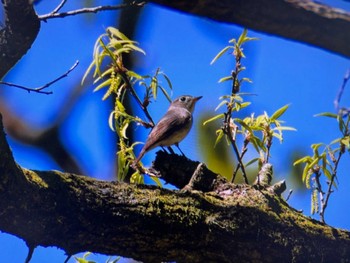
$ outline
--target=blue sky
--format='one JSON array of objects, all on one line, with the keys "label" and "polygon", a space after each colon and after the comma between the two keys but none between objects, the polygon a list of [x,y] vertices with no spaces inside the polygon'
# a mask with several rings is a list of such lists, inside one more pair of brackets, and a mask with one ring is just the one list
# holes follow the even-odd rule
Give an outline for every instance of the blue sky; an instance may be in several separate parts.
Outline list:
[{"label": "blue sky", "polygon": [[[242,88],[258,95],[251,98],[254,104],[253,110],[259,115],[265,111],[271,113],[285,104],[292,104],[283,119],[287,125],[295,127],[298,132],[286,132],[284,144],[274,143],[271,160],[277,179],[287,178],[288,189],[294,188],[288,176],[292,166],[290,153],[297,150],[311,155],[309,144],[332,141],[337,135],[337,126],[328,119],[312,117],[317,113],[334,110],[333,102],[346,71],[350,66],[348,60],[332,53],[302,44],[262,34],[252,31],[248,31],[250,35],[261,39],[247,44],[245,50],[247,58],[243,62],[247,68],[245,75],[252,79],[253,83]],[[137,33],[137,40],[148,55],[138,58],[135,70],[141,73],[151,74],[159,67],[171,78],[174,89],[173,98],[183,94],[202,95],[203,99],[198,102],[195,112],[195,119],[203,112],[210,111],[214,114],[214,109],[219,102],[218,97],[228,92],[229,86],[217,83],[220,78],[229,74],[233,66],[232,57],[225,56],[211,67],[210,62],[217,52],[227,45],[229,39],[239,36],[243,28],[233,25],[221,24],[205,19],[189,16],[148,4],[144,9]],[[115,13],[104,12],[97,15],[71,17],[53,20],[43,23],[39,35],[32,48],[8,75],[5,80],[29,86],[39,86],[59,76],[74,64],[76,60],[80,61],[79,67],[66,78],[52,87],[53,95],[30,94],[11,88],[3,88],[2,93],[10,107],[20,116],[37,127],[42,127],[51,123],[60,108],[64,105],[71,90],[80,80],[91,60],[92,49],[96,39],[109,25],[114,25]],[[93,177],[110,180],[114,171],[112,165],[116,149],[112,142],[113,135],[108,126],[108,102],[101,102],[102,92],[92,93],[92,88],[85,91],[65,123],[62,130],[66,147],[73,151],[76,157],[83,165],[85,174]],[[350,183],[350,179],[347,173],[350,169],[350,162],[344,159],[339,170],[339,187],[332,196],[326,214],[327,223],[333,226],[350,229],[350,214],[342,211],[349,198],[347,187]],[[18,163],[27,168],[44,170],[49,169],[60,169],[53,161],[39,151],[10,140],[14,155]],[[0,234],[0,248],[5,252],[1,258],[7,262],[22,262],[27,252],[27,248],[22,240],[5,234]],[[191,159],[202,160],[196,134],[201,124],[197,122],[189,135],[181,144],[181,148]],[[63,251],[52,248],[39,248],[35,252],[32,262],[62,262],[64,258]],[[303,209],[306,215],[310,214],[310,192],[300,190],[292,194],[289,204],[297,209]],[[168,107],[165,98],[159,97],[157,104],[150,105],[150,111],[157,121]],[[39,14],[50,12],[60,1],[41,1],[36,9]],[[154,157],[155,150],[147,154],[142,160],[146,163],[150,163]],[[350,9],[349,5],[341,1],[327,1],[331,4]],[[346,90],[342,102],[349,107],[350,91]],[[78,8],[76,1],[68,1],[66,10]],[[96,4],[111,4],[116,1],[100,0]],[[139,134],[139,140],[144,141],[148,132]],[[99,257],[99,262],[104,262],[107,257]]]}]

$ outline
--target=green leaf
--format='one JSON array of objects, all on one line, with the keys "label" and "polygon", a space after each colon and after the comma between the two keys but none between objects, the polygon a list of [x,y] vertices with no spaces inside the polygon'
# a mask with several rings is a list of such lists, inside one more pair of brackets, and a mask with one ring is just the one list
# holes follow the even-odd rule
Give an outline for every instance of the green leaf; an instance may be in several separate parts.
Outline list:
[{"label": "green leaf", "polygon": [[[173,89],[172,86],[172,84],[169,77],[165,74],[163,73],[161,73],[163,77],[164,77],[167,82],[168,85],[171,90]],[[172,99],[168,100],[171,101],[171,100]]]},{"label": "green leaf", "polygon": [[260,158],[255,158],[247,162],[244,166],[247,167],[256,162],[259,161]]},{"label": "green leaf", "polygon": [[275,132],[271,135],[276,138],[277,138],[282,144],[283,140],[282,134],[278,133],[275,133]]},{"label": "green leaf", "polygon": [[157,95],[158,79],[156,77],[152,77],[152,80],[150,86],[152,93],[154,99],[156,100],[157,99]]},{"label": "green leaf", "polygon": [[158,187],[162,187],[162,184],[159,178],[153,176],[149,177],[155,182]]},{"label": "green leaf", "polygon": [[210,63],[210,65],[211,65],[217,61],[224,53],[228,51],[228,50],[233,48],[233,46],[227,46],[221,50],[213,59]]},{"label": "green leaf", "polygon": [[341,142],[341,140],[344,138],[337,138],[333,140],[329,145],[331,145]]},{"label": "green leaf", "polygon": [[137,171],[135,172],[131,175],[130,180],[131,183],[142,184],[144,183],[143,176]]},{"label": "green leaf", "polygon": [[108,75],[110,75],[113,71],[114,70],[112,67],[104,71],[101,75],[96,78],[95,79],[93,82],[93,84],[95,84],[104,78]]},{"label": "green leaf", "polygon": [[350,146],[350,136],[347,136],[345,137],[340,140],[342,144],[344,144],[348,149]]},{"label": "green leaf", "polygon": [[227,105],[229,102],[226,100],[222,100],[224,101],[221,101],[215,109],[216,112],[220,107],[222,107],[223,105]]},{"label": "green leaf", "polygon": [[108,122],[110,129],[114,132],[116,131],[115,128],[114,116],[116,112],[114,111],[112,111],[109,116]]},{"label": "green leaf", "polygon": [[247,28],[244,28],[244,29],[239,38],[237,41],[237,46],[241,46],[243,44],[248,32]]},{"label": "green leaf", "polygon": [[289,104],[288,104],[275,111],[270,118],[271,122],[273,122],[279,118],[279,117],[283,115],[288,108],[289,106]]},{"label": "green leaf", "polygon": [[316,144],[312,144],[311,147],[314,153],[314,155],[319,156],[319,154],[318,149],[325,144],[321,143],[318,143]]},{"label": "green leaf", "polygon": [[249,125],[242,120],[238,118],[235,118],[234,121],[238,123],[242,126],[252,134],[253,134],[253,131]]},{"label": "green leaf", "polygon": [[144,79],[144,77],[138,74],[133,71],[128,70],[127,73],[126,71],[127,76],[132,77],[139,80]]},{"label": "green leaf", "polygon": [[91,71],[95,64],[93,61],[89,66],[85,72],[81,81],[81,85],[83,85],[87,77]]},{"label": "green leaf", "polygon": [[336,118],[338,117],[338,115],[333,113],[328,112],[324,112],[322,113],[321,113],[314,115],[316,117],[323,116],[327,117]]},{"label": "green leaf", "polygon": [[172,102],[170,97],[166,90],[161,86],[159,86],[160,89],[166,98],[170,103]]},{"label": "green leaf", "polygon": [[225,115],[222,113],[223,114],[219,114],[207,120],[202,124],[205,125],[211,122],[221,118],[224,118]]},{"label": "green leaf", "polygon": [[294,127],[284,126],[279,126],[274,128],[273,129],[273,130],[284,131],[284,130],[287,131],[297,131]]},{"label": "green leaf", "polygon": [[111,82],[112,84],[112,80],[113,79],[109,78],[108,79],[97,86],[93,91],[94,92],[96,92],[101,89],[106,87],[110,86]]},{"label": "green leaf", "polygon": [[220,142],[224,135],[224,133],[222,129],[220,129],[216,131],[216,133],[217,137],[215,142],[214,145],[214,149],[219,142]]},{"label": "green leaf", "polygon": [[331,172],[327,169],[326,168],[322,170],[326,177],[327,177],[329,181],[331,180],[332,176]]},{"label": "green leaf", "polygon": [[106,31],[112,35],[118,38],[124,40],[129,41],[131,40],[127,37],[121,32],[117,29],[113,27],[108,27]]},{"label": "green leaf", "polygon": [[220,83],[230,80],[234,79],[231,77],[233,76],[228,76],[224,77],[220,79],[219,79],[218,83]]},{"label": "green leaf", "polygon": [[306,156],[304,157],[303,157],[297,160],[293,163],[293,166],[295,166],[302,163],[309,163],[313,160],[312,159],[310,156]]},{"label": "green leaf", "polygon": [[146,52],[142,49],[135,45],[132,45],[133,50],[141,53],[144,55],[146,55]]},{"label": "green leaf", "polygon": [[339,128],[340,132],[344,135],[347,133],[348,127],[346,126],[342,117],[338,116],[337,121],[338,119]]},{"label": "green leaf", "polygon": [[244,81],[249,83],[253,83],[253,81],[251,79],[247,78],[242,78],[241,81],[242,83]]}]

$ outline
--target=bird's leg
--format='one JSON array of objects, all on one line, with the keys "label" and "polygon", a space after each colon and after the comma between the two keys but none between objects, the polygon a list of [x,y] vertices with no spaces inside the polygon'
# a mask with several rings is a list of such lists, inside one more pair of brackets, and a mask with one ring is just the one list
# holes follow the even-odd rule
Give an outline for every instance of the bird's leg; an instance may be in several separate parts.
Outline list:
[{"label": "bird's leg", "polygon": [[167,148],[171,154],[175,154],[174,150],[169,146]]},{"label": "bird's leg", "polygon": [[175,145],[181,153],[183,155],[181,156],[187,157],[185,155],[180,148],[178,143],[175,144]]}]

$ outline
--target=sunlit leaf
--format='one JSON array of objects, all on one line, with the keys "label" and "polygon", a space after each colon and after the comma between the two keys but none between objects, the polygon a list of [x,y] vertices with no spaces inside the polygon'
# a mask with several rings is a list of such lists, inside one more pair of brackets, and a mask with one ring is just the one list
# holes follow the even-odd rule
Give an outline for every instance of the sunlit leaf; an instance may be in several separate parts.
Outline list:
[{"label": "sunlit leaf", "polygon": [[220,107],[221,107],[228,104],[229,102],[226,100],[222,100],[224,101],[221,101],[215,109],[216,112]]},{"label": "sunlit leaf", "polygon": [[221,118],[224,118],[225,115],[222,113],[223,114],[219,114],[207,120],[202,124],[205,125],[211,122]]},{"label": "sunlit leaf", "polygon": [[221,83],[226,81],[234,79],[231,77],[233,76],[225,76],[227,77],[220,78],[218,82],[219,83]]},{"label": "sunlit leaf", "polygon": [[128,37],[125,36],[122,32],[117,29],[113,27],[108,27],[107,30],[107,32],[118,38],[122,39],[123,40],[130,41]]},{"label": "sunlit leaf", "polygon": [[270,118],[271,122],[273,122],[279,118],[279,117],[283,115],[288,108],[289,106],[289,104],[288,104],[275,111]]},{"label": "sunlit leaf", "polygon": [[166,80],[168,85],[171,90],[173,89],[172,84],[170,79],[166,74],[162,73],[162,75],[165,79]]},{"label": "sunlit leaf", "polygon": [[249,125],[244,121],[238,118],[235,118],[234,121],[235,122],[240,124],[241,125],[247,130],[251,133],[253,133],[253,131]]},{"label": "sunlit leaf", "polygon": [[132,77],[136,79],[143,79],[144,77],[138,74],[133,71],[128,70],[127,73],[126,71],[127,76]]},{"label": "sunlit leaf", "polygon": [[108,123],[110,128],[113,132],[117,131],[115,129],[115,124],[114,119],[115,111],[112,111],[109,116]]},{"label": "sunlit leaf", "polygon": [[260,158],[253,158],[253,159],[247,162],[244,166],[247,167],[256,162],[259,161]]},{"label": "sunlit leaf", "polygon": [[96,92],[101,89],[107,87],[109,87],[112,81],[111,77],[110,79],[109,77],[108,79],[97,86],[93,91],[94,92]]},{"label": "sunlit leaf", "polygon": [[241,81],[243,82],[244,81],[250,83],[254,82],[250,79],[248,78],[242,78]]},{"label": "sunlit leaf", "polygon": [[215,142],[214,145],[214,149],[219,142],[220,142],[224,135],[224,133],[222,129],[220,129],[216,131],[216,133],[217,137]]},{"label": "sunlit leaf", "polygon": [[322,113],[321,113],[314,115],[316,117],[323,116],[327,117],[336,118],[338,117],[338,115],[333,113],[328,112],[324,112]]},{"label": "sunlit leaf", "polygon": [[293,163],[293,166],[303,163],[309,163],[313,160],[312,159],[310,156],[307,156],[303,157],[297,160]]},{"label": "sunlit leaf", "polygon": [[279,126],[274,128],[273,129],[273,130],[284,131],[284,130],[287,131],[297,131],[294,127],[284,126]]},{"label": "sunlit leaf", "polygon": [[165,96],[167,100],[171,103],[171,101],[172,103],[171,98],[165,89],[161,86],[159,86],[160,89]]},{"label": "sunlit leaf", "polygon": [[91,71],[95,64],[93,61],[89,66],[85,72],[81,81],[81,85],[83,85],[87,77]]},{"label": "sunlit leaf", "polygon": [[327,169],[325,168],[324,167],[323,172],[328,179],[330,181],[332,177],[332,173]]},{"label": "sunlit leaf", "polygon": [[345,137],[340,140],[342,144],[344,144],[348,149],[350,146],[350,136],[347,136]]},{"label": "sunlit leaf", "polygon": [[248,32],[247,28],[244,28],[243,32],[242,32],[237,41],[237,45],[240,46],[244,43],[244,39],[246,38]]},{"label": "sunlit leaf", "polygon": [[228,51],[228,50],[233,48],[233,46],[227,46],[221,50],[213,59],[210,63],[210,65],[211,65],[217,61],[222,55]]}]

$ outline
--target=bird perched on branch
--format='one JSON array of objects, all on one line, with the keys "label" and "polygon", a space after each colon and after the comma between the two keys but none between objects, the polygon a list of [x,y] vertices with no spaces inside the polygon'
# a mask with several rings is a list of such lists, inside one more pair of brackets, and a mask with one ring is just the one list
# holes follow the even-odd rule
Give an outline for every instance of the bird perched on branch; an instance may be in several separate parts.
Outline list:
[{"label": "bird perched on branch", "polygon": [[196,103],[203,96],[195,97],[188,95],[182,95],[173,101],[170,105],[166,113],[154,127],[151,131],[147,139],[145,144],[140,153],[132,165],[135,166],[141,159],[145,153],[153,149],[158,146],[168,146],[175,145],[180,151],[184,155],[178,145],[180,141],[184,139],[189,132],[192,126],[193,122],[193,118],[192,114]]}]

